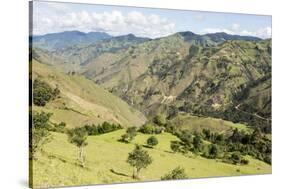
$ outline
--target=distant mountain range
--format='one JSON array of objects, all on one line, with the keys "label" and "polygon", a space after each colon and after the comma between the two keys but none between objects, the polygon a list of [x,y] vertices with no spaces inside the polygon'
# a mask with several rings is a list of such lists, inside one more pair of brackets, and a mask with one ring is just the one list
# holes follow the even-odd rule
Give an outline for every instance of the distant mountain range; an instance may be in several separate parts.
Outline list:
[{"label": "distant mountain range", "polygon": [[109,35],[109,34],[101,32],[92,32],[86,33],[78,31],[66,31],[64,32],[47,34],[45,35],[41,35],[33,36],[32,38],[32,42],[35,47],[41,48],[47,50],[53,51],[55,50],[62,49],[73,46],[74,45],[85,45],[90,44],[103,39],[107,39],[113,37]]},{"label": "distant mountain range", "polygon": [[264,40],[256,37],[248,36],[230,35],[226,33],[217,33],[200,35],[189,32],[181,32],[165,37],[154,39],[137,37],[132,34],[114,37],[104,33],[85,33],[74,31],[34,37],[32,53],[34,59],[46,64],[50,64],[65,72],[77,72],[92,80],[107,90],[125,100],[128,104],[141,111],[148,117],[158,114],[163,114],[170,118],[177,111],[192,113],[196,115],[216,117],[237,122],[241,121],[253,125],[261,126],[266,129],[270,128],[271,122],[271,39]]}]

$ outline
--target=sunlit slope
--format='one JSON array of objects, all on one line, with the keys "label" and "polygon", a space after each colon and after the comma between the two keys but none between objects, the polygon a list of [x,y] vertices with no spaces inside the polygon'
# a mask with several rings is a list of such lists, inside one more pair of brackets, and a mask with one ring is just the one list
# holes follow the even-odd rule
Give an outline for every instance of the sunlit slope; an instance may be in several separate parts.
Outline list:
[{"label": "sunlit slope", "polygon": [[124,126],[138,126],[144,123],[146,119],[140,112],[130,107],[128,104],[117,97],[98,86],[91,81],[82,76],[74,74],[66,74],[58,71],[48,65],[42,64],[33,59],[33,79],[38,77],[49,84],[52,88],[58,87],[61,92],[58,98],[50,102],[44,107],[39,107],[35,106],[33,110],[42,110],[53,113],[51,121],[56,122],[64,122],[71,127],[81,126],[92,123],[97,124],[106,121],[114,123],[118,123]]},{"label": "sunlit slope", "polygon": [[191,152],[186,155],[178,153],[172,153],[170,149],[170,140],[178,140],[176,137],[168,133],[163,133],[157,136],[159,143],[155,148],[144,148],[152,156],[153,162],[145,169],[140,172],[140,180],[136,180],[132,179],[132,168],[126,162],[128,155],[133,149],[135,144],[139,144],[143,145],[150,135],[140,134],[129,144],[118,142],[118,138],[126,131],[122,130],[121,130],[97,136],[89,136],[87,140],[88,144],[85,149],[86,167],[82,168],[76,164],[77,152],[77,148],[68,142],[66,134],[53,133],[53,141],[45,146],[42,154],[37,161],[34,162],[33,172],[34,174],[34,187],[39,186],[44,187],[53,186],[99,184],[105,183],[135,182],[139,181],[160,180],[161,176],[178,166],[184,167],[188,177],[193,178],[242,175],[253,174],[266,174],[271,173],[271,166],[261,161],[252,158],[248,156],[244,157],[250,160],[249,165],[236,165],[224,163],[219,160],[202,158],[202,157],[193,155]]}]

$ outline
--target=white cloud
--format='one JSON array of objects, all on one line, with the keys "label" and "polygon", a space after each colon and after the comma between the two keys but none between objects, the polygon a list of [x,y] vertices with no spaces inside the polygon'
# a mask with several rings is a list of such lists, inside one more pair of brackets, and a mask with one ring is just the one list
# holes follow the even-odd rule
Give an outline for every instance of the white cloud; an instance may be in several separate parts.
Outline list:
[{"label": "white cloud", "polygon": [[242,30],[239,24],[233,24],[230,29],[228,28],[206,28],[200,31],[201,34],[212,33],[223,32],[234,35],[235,35],[254,36],[265,39],[267,38],[271,38],[271,27],[266,27],[257,29],[256,31]]},{"label": "white cloud", "polygon": [[235,23],[233,24],[232,25],[232,30],[236,31],[240,29],[240,25],[236,23]]},{"label": "white cloud", "polygon": [[33,22],[34,28],[34,33],[36,35],[49,33],[58,32],[69,30],[78,30],[86,32],[95,31],[103,31],[108,33],[112,35],[123,35],[127,34],[132,33],[138,36],[153,37],[151,38],[159,37],[171,34],[175,32],[175,24],[171,22],[166,19],[154,14],[147,15],[137,11],[133,11],[126,14],[121,13],[123,12],[112,10],[114,11],[100,13],[84,11],[76,12],[67,12],[63,14],[48,14],[40,15],[40,12],[37,12],[37,19]]}]

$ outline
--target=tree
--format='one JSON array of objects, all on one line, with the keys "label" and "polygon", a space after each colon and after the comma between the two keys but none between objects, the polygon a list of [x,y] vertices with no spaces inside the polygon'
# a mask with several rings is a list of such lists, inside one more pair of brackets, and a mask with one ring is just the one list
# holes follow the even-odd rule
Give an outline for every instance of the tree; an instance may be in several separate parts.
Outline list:
[{"label": "tree", "polygon": [[148,123],[144,124],[139,130],[141,132],[145,134],[153,134],[154,132],[154,128],[152,124]]},{"label": "tree", "polygon": [[159,126],[164,126],[166,124],[166,120],[164,116],[162,115],[156,115],[153,119],[153,123],[154,123]]},{"label": "tree", "polygon": [[129,142],[133,140],[133,139],[137,134],[137,128],[135,127],[129,127],[126,131],[126,133],[121,136],[121,141],[125,142]]},{"label": "tree", "polygon": [[44,145],[49,142],[51,141],[51,135],[49,131],[50,126],[49,124],[49,120],[52,114],[50,113],[41,112],[41,113],[34,112],[33,115],[31,112],[30,114],[32,122],[30,130],[30,138],[29,143],[30,157],[31,159],[36,160],[37,158],[36,156],[38,151],[41,151]]},{"label": "tree", "polygon": [[203,145],[203,141],[200,135],[198,134],[197,133],[193,139],[193,147],[195,151],[199,151],[199,153],[202,149]]},{"label": "tree", "polygon": [[84,167],[85,165],[85,159],[83,150],[84,148],[88,143],[86,142],[88,135],[87,136],[87,131],[83,128],[76,128],[74,129],[68,130],[67,135],[68,135],[68,139],[71,144],[73,144],[78,147],[79,152],[78,155],[78,160],[81,166]]},{"label": "tree", "polygon": [[189,131],[186,130],[182,131],[182,132],[179,136],[180,140],[186,145],[184,146],[191,147],[193,140],[193,139],[192,135]]},{"label": "tree", "polygon": [[178,141],[171,141],[170,146],[171,150],[174,152],[180,152],[181,150],[181,143]]},{"label": "tree", "polygon": [[38,79],[35,79],[33,83],[33,103],[38,106],[45,106],[48,101],[55,99],[55,97],[59,95],[60,91],[57,86],[53,91],[52,89],[47,83]]},{"label": "tree", "polygon": [[213,158],[213,159],[217,158],[219,154],[219,150],[218,146],[214,144],[210,144],[209,147],[209,158]]},{"label": "tree", "polygon": [[[140,170],[147,167],[148,165],[152,163],[152,159],[149,155],[148,152],[143,150],[140,145],[136,145],[134,150],[130,153],[129,153],[128,157],[127,162],[128,163],[133,167],[133,173],[132,177],[134,178],[138,178]],[[136,168],[136,173],[135,171]]]},{"label": "tree", "polygon": [[184,168],[178,167],[177,167],[174,169],[173,170],[162,177],[161,176],[161,180],[171,180],[184,179],[188,178],[185,172]]},{"label": "tree", "polygon": [[158,139],[154,136],[152,136],[147,139],[147,144],[152,147],[157,145],[158,143]]}]

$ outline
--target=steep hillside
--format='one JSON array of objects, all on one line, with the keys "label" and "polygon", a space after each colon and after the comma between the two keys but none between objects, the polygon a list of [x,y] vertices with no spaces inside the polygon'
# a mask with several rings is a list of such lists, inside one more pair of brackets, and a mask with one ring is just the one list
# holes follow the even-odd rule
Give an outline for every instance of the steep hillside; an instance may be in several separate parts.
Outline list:
[{"label": "steep hillside", "polygon": [[115,53],[119,50],[128,48],[130,46],[136,45],[150,39],[146,38],[137,37],[131,34],[128,35],[120,36],[119,36],[106,39],[98,41],[94,43],[89,43],[88,45],[80,46],[69,46],[68,48],[62,49],[58,49],[54,54],[55,56],[59,56],[63,58],[68,64],[74,64],[80,66],[86,65],[87,64],[100,55],[107,52],[111,53]]},{"label": "steep hillside", "polygon": [[127,103],[96,85],[93,82],[86,79],[82,76],[74,74],[65,74],[56,70],[50,66],[42,64],[33,59],[32,63],[33,69],[32,67],[33,78],[38,78],[43,81],[48,83],[53,88],[57,87],[60,91],[60,96],[43,107],[34,106],[35,111],[53,112],[52,121],[57,123],[64,122],[71,127],[83,126],[84,124],[101,123],[105,121],[121,124],[123,126],[139,126],[145,122],[145,117],[138,111],[130,107]]},{"label": "steep hillside", "polygon": [[[250,125],[256,125],[268,128],[271,122],[271,40],[262,40],[256,37],[232,35],[221,33],[198,35],[191,32],[180,32],[169,36],[156,39],[139,38],[132,35],[123,36],[102,40],[85,47],[79,47],[75,46],[52,53],[47,53],[50,61],[55,57],[61,59],[53,65],[67,72],[79,72],[111,92],[120,97],[128,103],[144,113],[149,117],[158,114],[163,114],[169,117],[171,113],[181,111],[198,115],[202,115],[220,118],[237,122],[244,122]],[[255,100],[259,100],[259,106],[255,105]],[[255,92],[263,89],[268,92]],[[263,78],[267,78],[268,82],[263,82]],[[246,93],[251,93],[247,96],[243,94]]]},{"label": "steep hillside", "polygon": [[[173,38],[164,39],[144,43],[135,48],[131,56],[130,49],[117,55],[112,55],[116,60],[105,65],[107,69],[101,69],[100,73],[93,76],[94,80],[124,99],[130,104],[143,111],[148,115],[154,115],[158,113],[169,112],[171,107],[175,107],[182,111],[203,115],[209,115],[234,120],[225,115],[224,112],[234,108],[238,104],[246,99],[235,99],[238,93],[245,93],[243,86],[248,86],[253,87],[252,83],[256,83],[255,87],[262,84],[258,81],[265,77],[271,80],[271,41],[227,41],[216,46],[208,47],[204,47],[183,42],[180,38],[173,36]],[[265,111],[263,107],[266,103],[270,107],[271,92],[253,94],[256,98],[260,99],[260,108],[258,111]],[[145,53],[144,49],[154,43],[157,48],[147,48],[151,50]],[[270,115],[271,109],[267,108],[265,114]],[[270,82],[267,81],[269,92],[271,87]],[[106,62],[99,59],[96,63],[101,63]],[[85,74],[89,77],[90,68]],[[259,125],[265,124],[261,119]],[[263,94],[268,96],[264,97],[258,97]],[[255,106],[254,102],[249,106]],[[246,119],[252,119],[248,115]],[[166,40],[171,40],[166,44]],[[257,124],[251,121],[251,124]]]}]

